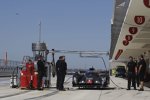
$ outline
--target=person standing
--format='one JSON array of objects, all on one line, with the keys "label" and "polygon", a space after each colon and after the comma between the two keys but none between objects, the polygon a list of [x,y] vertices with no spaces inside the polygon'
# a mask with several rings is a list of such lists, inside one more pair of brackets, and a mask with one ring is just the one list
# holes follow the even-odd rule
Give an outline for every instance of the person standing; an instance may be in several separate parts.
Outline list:
[{"label": "person standing", "polygon": [[56,86],[58,90],[60,90],[65,91],[64,86],[64,82],[67,69],[67,63],[65,61],[65,56],[60,56],[58,61],[56,63],[56,67],[57,77],[57,81]]},{"label": "person standing", "polygon": [[33,82],[34,68],[34,64],[30,58],[26,64],[26,68],[27,76],[28,84],[29,84],[28,88],[32,89],[33,87]]},{"label": "person standing", "polygon": [[136,79],[137,87],[139,87],[140,83],[139,75],[138,71],[139,72],[140,60],[141,60],[139,56],[137,62],[137,70]]},{"label": "person standing", "polygon": [[56,87],[59,91],[60,78],[60,70],[61,62],[61,58],[60,56],[56,63],[56,70],[57,78],[56,83]]},{"label": "person standing", "polygon": [[136,89],[136,87],[135,76],[137,72],[135,71],[137,71],[136,68],[136,64],[133,60],[133,58],[131,55],[129,58],[130,60],[127,65],[128,73],[127,72],[128,76],[128,81],[127,90],[130,90],[131,88],[131,82],[132,80],[132,84],[134,88],[135,91]]},{"label": "person standing", "polygon": [[40,56],[37,63],[38,71],[38,87],[37,85],[38,90],[43,90],[42,83],[43,76],[45,75],[45,65],[43,59],[43,58],[44,57]]},{"label": "person standing", "polygon": [[139,72],[138,70],[140,81],[140,87],[139,91],[144,91],[144,78],[146,71],[146,62],[143,55],[140,56],[139,68]]}]

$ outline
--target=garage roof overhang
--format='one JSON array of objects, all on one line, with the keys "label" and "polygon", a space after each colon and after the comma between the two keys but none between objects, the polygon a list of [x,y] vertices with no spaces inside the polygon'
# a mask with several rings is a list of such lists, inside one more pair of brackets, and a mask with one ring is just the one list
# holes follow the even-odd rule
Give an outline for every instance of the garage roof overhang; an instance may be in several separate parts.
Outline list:
[{"label": "garage roof overhang", "polygon": [[127,11],[130,0],[113,0],[115,1],[114,4],[114,14],[112,19],[111,28],[111,40],[110,55],[110,60],[112,58],[114,51],[114,50],[116,46],[117,41],[120,33],[123,22],[126,14],[126,10]]},{"label": "garage roof overhang", "polygon": [[[130,2],[124,19],[122,24],[121,29],[119,33],[118,38],[116,38],[116,42],[117,41],[115,46],[114,51],[112,55],[112,60],[119,60],[128,59],[129,56],[137,57],[141,54],[150,50],[150,0],[130,0]],[[116,15],[115,17],[117,17]]]}]

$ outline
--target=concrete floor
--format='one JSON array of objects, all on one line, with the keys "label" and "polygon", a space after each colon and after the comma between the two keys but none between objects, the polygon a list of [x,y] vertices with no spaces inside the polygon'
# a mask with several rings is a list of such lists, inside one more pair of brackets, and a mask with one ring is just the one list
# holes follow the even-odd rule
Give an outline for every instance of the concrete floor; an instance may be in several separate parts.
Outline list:
[{"label": "concrete floor", "polygon": [[[66,81],[65,87],[69,87],[70,89],[66,91],[57,91],[55,88],[46,89],[43,91],[31,90],[27,90],[13,89],[9,87],[9,78],[0,78],[0,100],[150,100],[150,88],[146,88],[145,86],[145,91],[141,92],[140,92],[137,90],[133,90],[127,91],[126,88],[126,84],[127,84],[126,80],[119,78],[111,77],[111,79],[120,87],[116,87],[111,81],[109,88],[105,89],[80,89],[72,87],[71,82],[71,78],[67,83]],[[52,80],[52,85],[54,88],[55,84],[56,80],[54,77]],[[66,79],[70,77],[68,75]]]}]

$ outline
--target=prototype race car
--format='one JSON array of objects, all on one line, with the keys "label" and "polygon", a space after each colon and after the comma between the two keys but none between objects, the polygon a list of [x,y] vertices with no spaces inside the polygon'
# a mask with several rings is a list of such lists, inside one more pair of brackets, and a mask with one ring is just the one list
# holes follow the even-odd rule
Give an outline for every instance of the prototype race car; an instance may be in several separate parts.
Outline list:
[{"label": "prototype race car", "polygon": [[75,73],[73,76],[73,78],[72,83],[73,87],[79,87],[79,88],[81,87],[86,88],[90,88],[88,87],[93,88],[103,88],[108,87],[110,81],[109,80],[109,73],[108,71],[98,72],[93,68],[90,68],[89,70],[82,73],[80,73],[80,71]]}]

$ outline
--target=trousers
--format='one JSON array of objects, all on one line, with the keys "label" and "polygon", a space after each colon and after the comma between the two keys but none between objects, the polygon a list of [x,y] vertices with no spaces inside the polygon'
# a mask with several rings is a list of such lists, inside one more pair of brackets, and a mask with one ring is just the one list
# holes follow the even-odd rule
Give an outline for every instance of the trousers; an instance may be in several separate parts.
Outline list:
[{"label": "trousers", "polygon": [[132,88],[131,87],[131,81],[134,88],[135,90],[136,88],[136,83],[135,79],[136,75],[134,73],[130,72],[128,72],[128,89]]}]

